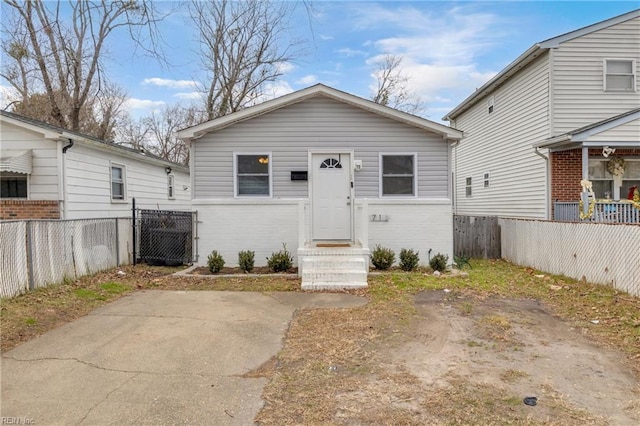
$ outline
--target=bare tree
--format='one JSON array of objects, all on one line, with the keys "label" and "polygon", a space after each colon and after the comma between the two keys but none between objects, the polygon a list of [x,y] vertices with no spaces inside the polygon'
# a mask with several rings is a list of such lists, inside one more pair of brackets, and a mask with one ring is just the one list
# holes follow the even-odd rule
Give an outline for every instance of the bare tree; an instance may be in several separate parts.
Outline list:
[{"label": "bare tree", "polygon": [[299,53],[294,50],[299,43],[289,38],[287,20],[296,3],[261,0],[247,0],[242,2],[227,0],[193,1],[190,6],[191,17],[199,32],[201,57],[208,76],[205,84],[207,117],[211,119],[237,111],[251,104],[262,96],[265,83],[274,81],[282,75],[282,65],[292,60]]},{"label": "bare tree", "polygon": [[425,105],[419,95],[410,91],[409,85],[410,79],[403,73],[402,66],[403,57],[390,54],[386,54],[374,62],[373,76],[376,81],[376,89],[371,98],[376,103],[403,111],[412,114],[419,115],[425,111]]},{"label": "bare tree", "polygon": [[[4,0],[5,5],[3,13],[10,12],[8,17],[2,17],[3,28],[2,45],[6,61],[0,75],[16,89],[25,102],[35,94],[43,94],[50,104],[49,116],[46,121],[56,125],[78,131],[82,130],[83,113],[88,111],[87,105],[96,100],[107,100],[110,96],[100,96],[105,87],[106,78],[103,65],[106,42],[114,31],[122,29],[128,31],[133,43],[150,53],[159,55],[159,33],[157,24],[165,16],[160,16],[151,0],[97,0],[69,1],[68,6],[63,7],[61,2]],[[103,120],[108,120],[114,116],[116,104],[109,105],[96,116]],[[109,134],[110,123],[105,123],[100,131]]]},{"label": "bare tree", "polygon": [[170,106],[166,106],[159,111],[153,111],[150,116],[144,118],[142,122],[147,130],[146,139],[146,147],[150,152],[163,158],[177,163],[188,164],[189,158],[189,150],[183,141],[176,139],[176,132],[184,128],[200,123],[206,119],[205,114],[198,112],[195,107],[185,107],[178,104]]}]

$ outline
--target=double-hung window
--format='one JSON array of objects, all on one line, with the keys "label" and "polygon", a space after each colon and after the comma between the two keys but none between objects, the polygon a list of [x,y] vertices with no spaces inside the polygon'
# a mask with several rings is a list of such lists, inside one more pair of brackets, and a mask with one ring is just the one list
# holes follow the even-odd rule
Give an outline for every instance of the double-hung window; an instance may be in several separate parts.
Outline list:
[{"label": "double-hung window", "polygon": [[635,60],[629,59],[604,59],[604,91],[618,91],[635,92],[636,89],[635,84],[636,77],[635,75],[636,71]]},{"label": "double-hung window", "polygon": [[111,186],[111,197],[112,201],[126,201],[126,170],[125,166],[111,163],[111,168],[110,176]]},{"label": "double-hung window", "polygon": [[468,197],[472,197],[472,177],[466,177],[465,182],[465,196]]},{"label": "double-hung window", "polygon": [[235,196],[271,196],[271,155],[268,153],[261,153],[257,154],[249,153],[235,154]]},{"label": "double-hung window", "polygon": [[381,196],[416,196],[416,154],[380,154],[381,182]]},{"label": "double-hung window", "polygon": [[170,200],[174,200],[175,198],[175,178],[173,174],[168,174],[167,177],[167,181],[168,199]]}]

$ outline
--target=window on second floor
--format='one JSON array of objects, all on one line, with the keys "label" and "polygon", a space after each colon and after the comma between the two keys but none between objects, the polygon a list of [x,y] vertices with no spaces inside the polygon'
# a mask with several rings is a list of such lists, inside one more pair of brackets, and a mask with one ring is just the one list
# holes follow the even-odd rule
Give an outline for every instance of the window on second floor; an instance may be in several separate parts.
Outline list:
[{"label": "window on second floor", "polygon": [[631,59],[604,59],[604,91],[628,91],[633,92],[636,90],[635,85],[636,76],[635,75],[635,61]]},{"label": "window on second floor", "polygon": [[171,200],[175,199],[175,178],[173,174],[168,174],[167,177],[168,195],[168,199]]},{"label": "window on second floor", "polygon": [[472,177],[467,177],[465,181],[465,193],[466,197],[472,197]]}]

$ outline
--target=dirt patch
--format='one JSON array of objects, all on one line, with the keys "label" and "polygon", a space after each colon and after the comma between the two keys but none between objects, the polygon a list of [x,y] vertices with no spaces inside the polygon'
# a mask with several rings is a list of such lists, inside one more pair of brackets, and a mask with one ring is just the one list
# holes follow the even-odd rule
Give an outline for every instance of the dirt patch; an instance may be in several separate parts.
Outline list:
[{"label": "dirt patch", "polygon": [[[393,363],[388,367],[405,369],[429,389],[429,396],[420,404],[431,411],[440,407],[441,399],[447,400],[449,406],[455,400],[477,410],[486,411],[486,419],[492,419],[496,413],[534,422],[556,422],[564,424],[640,424],[640,412],[634,401],[640,400],[640,383],[625,364],[623,354],[597,347],[583,337],[579,331],[549,314],[543,305],[536,301],[492,298],[471,298],[441,291],[418,293],[415,298],[417,315],[410,330],[408,343],[386,351]],[[526,396],[536,396],[539,403],[534,407],[525,406],[522,401]]]}]

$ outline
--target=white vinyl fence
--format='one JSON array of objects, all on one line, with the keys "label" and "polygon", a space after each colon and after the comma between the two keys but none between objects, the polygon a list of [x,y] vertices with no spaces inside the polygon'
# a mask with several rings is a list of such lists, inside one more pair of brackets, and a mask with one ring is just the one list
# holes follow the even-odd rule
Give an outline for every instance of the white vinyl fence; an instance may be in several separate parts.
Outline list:
[{"label": "white vinyl fence", "polygon": [[585,278],[589,282],[607,285],[640,297],[640,226],[636,225],[593,223],[574,223],[500,218],[502,254],[502,258],[519,265],[527,266],[551,273],[564,275],[577,279]]},{"label": "white vinyl fence", "polygon": [[0,222],[0,254],[1,258],[0,297],[12,297],[33,289],[57,283],[117,266],[130,263],[132,252],[131,218],[108,218],[103,219],[69,220],[43,220],[9,221]]}]

